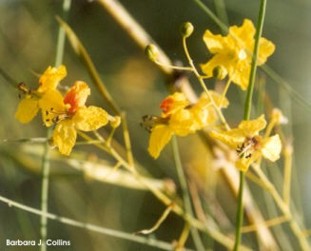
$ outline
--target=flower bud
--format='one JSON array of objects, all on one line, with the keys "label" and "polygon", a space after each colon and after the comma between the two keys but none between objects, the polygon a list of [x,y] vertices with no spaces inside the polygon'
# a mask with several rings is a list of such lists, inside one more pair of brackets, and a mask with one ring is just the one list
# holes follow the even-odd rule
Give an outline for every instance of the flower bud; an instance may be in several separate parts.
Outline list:
[{"label": "flower bud", "polygon": [[181,32],[182,36],[186,37],[186,38],[190,36],[193,32],[194,28],[192,24],[189,22],[185,22],[181,27]]},{"label": "flower bud", "polygon": [[214,75],[212,76],[218,79],[221,80],[225,78],[227,74],[227,69],[226,71],[225,67],[221,66],[218,66],[214,68],[212,74]]},{"label": "flower bud", "polygon": [[116,117],[112,117],[110,120],[110,125],[113,127],[111,128],[116,128],[120,125],[121,121],[121,118],[118,116],[114,116]]},{"label": "flower bud", "polygon": [[288,123],[288,119],[282,114],[281,110],[280,110],[276,108],[275,108],[272,110],[271,119],[275,120],[276,124],[280,125],[281,124],[286,124]]},{"label": "flower bud", "polygon": [[145,52],[149,59],[154,62],[156,61],[158,54],[158,50],[156,46],[152,44],[151,44],[147,45],[147,46],[145,50]]}]

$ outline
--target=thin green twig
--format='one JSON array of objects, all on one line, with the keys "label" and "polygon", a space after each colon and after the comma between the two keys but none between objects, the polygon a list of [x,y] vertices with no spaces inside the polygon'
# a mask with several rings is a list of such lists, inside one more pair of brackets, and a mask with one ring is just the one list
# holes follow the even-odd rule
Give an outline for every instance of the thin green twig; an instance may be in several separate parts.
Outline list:
[{"label": "thin green twig", "polygon": [[[50,165],[49,156],[49,151],[50,147],[48,142],[45,144],[42,162],[42,174],[41,195],[41,210],[46,213],[48,210],[48,202],[49,182]],[[45,251],[46,247],[45,242],[47,238],[47,218],[43,213],[40,218],[40,234],[43,245],[39,246],[41,251]],[[47,131],[47,137],[50,137],[51,131],[49,128]]]},{"label": "thin green twig", "polygon": [[229,21],[228,20],[228,16],[226,10],[225,1],[223,0],[214,0],[214,2],[216,13],[220,20],[222,20],[222,23],[226,26],[228,26]]},{"label": "thin green twig", "polygon": [[[187,182],[183,168],[180,157],[178,143],[176,137],[172,137],[172,144],[174,160],[178,176],[179,181],[181,186],[185,211],[186,212],[194,218],[194,214],[191,201],[188,187]],[[191,227],[190,231],[194,242],[196,247],[199,251],[204,251],[205,249],[198,230],[192,227]]]},{"label": "thin green twig", "polygon": [[[22,210],[36,215],[43,216],[48,219],[52,220],[71,226],[94,232],[113,237],[139,243],[145,245],[155,247],[162,250],[172,250],[173,248],[172,244],[162,241],[157,240],[152,238],[148,238],[141,236],[136,236],[132,233],[127,233],[116,230],[105,228],[100,226],[87,223],[80,222],[73,219],[42,211],[32,207],[27,206],[7,198],[0,195],[0,201],[6,204],[10,207],[18,208]],[[185,251],[193,251],[190,249],[185,249]]]},{"label": "thin green twig", "polygon": [[228,29],[228,28],[225,23],[224,23],[209,9],[206,4],[205,4],[200,0],[192,0],[211,18],[211,19],[219,26],[223,33],[227,33]]},{"label": "thin green twig", "polygon": [[[42,161],[42,174],[41,197],[41,208],[42,212],[47,213],[48,211],[48,204],[49,182],[50,165],[49,156],[50,146],[47,140],[44,147],[44,151]],[[55,66],[60,65],[63,59],[64,51],[65,38],[65,34],[62,28],[59,28],[59,31],[57,41],[56,53],[55,62]],[[41,251],[46,251],[47,249],[45,242],[47,238],[47,234],[48,228],[47,229],[48,219],[45,214],[42,214],[40,218],[40,232],[41,238],[43,245],[39,246]],[[64,0],[62,9],[63,11],[63,15],[65,15],[70,11],[71,0]],[[47,138],[50,138],[51,134],[51,127],[47,131]]]},{"label": "thin green twig", "polygon": [[[58,66],[62,64],[63,60],[65,44],[65,33],[64,29],[60,28],[59,27],[57,42],[57,50],[55,60],[55,66]],[[68,15],[71,5],[71,0],[63,0],[63,8],[62,6],[63,12],[63,18],[66,19],[67,19]]]},{"label": "thin green twig", "polygon": [[251,111],[253,94],[255,82],[257,67],[258,59],[257,61],[259,50],[259,44],[262,33],[265,16],[265,15],[267,0],[261,0],[261,4],[260,7],[258,20],[255,37],[255,42],[252,60],[249,81],[245,103],[244,112],[244,120],[249,120],[251,116]]},{"label": "thin green twig", "polygon": [[[261,0],[258,19],[256,32],[255,37],[255,43],[254,47],[250,73],[249,82],[245,103],[244,110],[244,120],[249,120],[251,116],[251,111],[253,94],[255,82],[257,66],[257,61],[259,49],[259,43],[262,33],[265,15],[267,0]],[[243,195],[245,180],[245,172],[240,170],[240,178],[239,191],[237,201],[238,205],[237,209],[236,222],[236,229],[235,242],[234,251],[238,251],[241,239],[241,228],[243,224]]]},{"label": "thin green twig", "polygon": [[[223,234],[212,226],[210,225],[206,225],[201,222],[184,211],[178,204],[174,204],[172,211],[176,214],[180,216],[192,226],[210,235],[214,239],[226,247],[230,249],[232,248],[234,243],[232,239]],[[114,159],[118,161],[125,169],[132,173],[137,180],[138,181],[152,192],[154,196],[158,198],[164,205],[168,206],[174,203],[168,195],[164,193],[152,184],[144,179],[139,173],[136,169],[129,165],[129,163],[121,156],[119,154],[113,147],[109,147],[108,151]],[[79,131],[80,136],[87,140],[94,140],[87,135]],[[96,144],[97,147],[104,150],[107,150],[107,146],[100,144]],[[249,249],[240,245],[241,250],[249,250]]]},{"label": "thin green twig", "polygon": [[86,49],[83,45],[82,43],[68,24],[63,20],[59,17],[55,17],[61,26],[65,31],[69,41],[76,54],[78,54],[80,58],[85,65],[89,73],[89,74],[100,93],[114,113],[119,115],[121,114],[121,110],[114,100],[111,96],[102,80],[101,79],[97,70],[91,58]]}]

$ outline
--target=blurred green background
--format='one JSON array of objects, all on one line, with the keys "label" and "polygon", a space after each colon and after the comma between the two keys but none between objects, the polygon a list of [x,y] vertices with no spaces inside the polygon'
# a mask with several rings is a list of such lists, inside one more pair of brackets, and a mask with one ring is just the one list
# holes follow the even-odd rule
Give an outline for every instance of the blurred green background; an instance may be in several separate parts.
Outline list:
[{"label": "blurred green background", "polygon": [[[155,65],[150,62],[141,50],[98,3],[80,0],[74,0],[72,4],[68,22],[84,44],[91,56],[109,90],[122,109],[127,112],[130,134],[132,138],[134,157],[157,179],[169,178],[177,181],[169,145],[158,160],[154,161],[147,153],[148,134],[139,124],[144,114],[159,114],[159,103],[167,95],[166,78]],[[71,168],[63,161],[52,161],[50,186],[49,211],[63,216],[130,233],[152,226],[164,210],[164,206],[148,192],[129,189],[88,179],[80,172]],[[23,81],[34,88],[37,84],[36,74],[40,74],[50,65],[54,65],[58,27],[55,16],[61,13],[62,0],[37,1],[33,0],[0,0],[0,68],[18,83]],[[39,118],[27,125],[22,125],[13,118],[19,100],[17,89],[4,78],[0,76],[0,141],[0,195],[4,196],[36,208],[40,208],[40,190],[41,182],[40,169],[41,161],[39,157],[24,152],[37,146],[9,141],[22,138],[45,137],[46,133]],[[269,0],[263,35],[276,44],[276,50],[273,56],[269,59],[268,64],[287,81],[303,100],[310,102],[311,92],[310,80],[311,76],[311,2],[307,0]],[[179,33],[181,23],[191,21],[196,29],[189,41],[189,49],[196,64],[205,62],[209,55],[202,41],[202,35],[205,29],[221,32],[214,22],[191,0],[173,0],[169,1],[157,0],[126,0],[120,1],[162,48],[173,61],[186,63]],[[293,200],[307,226],[311,225],[311,198],[309,192],[311,188],[311,154],[311,124],[310,107],[299,101],[289,90],[267,78],[266,88],[274,105],[282,109],[289,122],[285,128],[288,138],[292,140],[295,151],[293,177]],[[48,237],[56,239],[71,239],[72,247],[54,248],[52,250],[158,250],[158,249],[72,227],[49,220]],[[39,217],[8,206],[0,202],[0,250],[36,250],[31,248],[5,247],[5,239],[39,239]],[[67,67],[68,75],[62,82],[66,85],[71,85],[77,79],[89,82],[92,89],[92,95],[88,103],[106,107],[90,79],[85,68],[68,44],[65,50],[64,63]],[[226,0],[225,5],[229,24],[240,25],[244,18],[251,18],[255,23],[257,17],[259,1]],[[153,237],[169,242],[178,238],[183,226],[183,221],[172,214],[163,224]],[[240,99],[235,99],[227,114],[235,124],[242,118],[243,110]],[[185,164],[195,155],[186,145],[196,140],[196,136],[190,136],[190,140],[185,138],[180,141]],[[88,153],[86,158],[95,157],[104,158],[95,147],[76,147],[75,150]],[[209,1],[205,3],[217,14],[217,0]],[[229,92],[230,97],[236,97],[237,91],[232,88]],[[204,179],[212,178],[213,174],[205,174]],[[117,132],[116,138],[121,140],[121,133]],[[234,204],[228,210],[229,215],[234,208]],[[223,250],[216,243],[215,250]],[[192,247],[191,240],[187,246]],[[2,142],[5,138],[10,142]]]}]

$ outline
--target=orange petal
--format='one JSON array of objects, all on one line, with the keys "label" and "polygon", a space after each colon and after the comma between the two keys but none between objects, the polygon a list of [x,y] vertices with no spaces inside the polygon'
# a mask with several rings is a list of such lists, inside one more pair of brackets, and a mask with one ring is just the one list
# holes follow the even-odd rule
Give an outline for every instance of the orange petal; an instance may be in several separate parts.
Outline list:
[{"label": "orange petal", "polygon": [[68,112],[71,113],[75,113],[77,110],[79,108],[83,106],[84,106],[88,96],[90,95],[90,89],[86,83],[82,81],[76,81],[74,84],[68,91],[64,98],[64,103],[68,105],[70,105]]},{"label": "orange petal", "polygon": [[175,92],[175,93],[169,96],[163,100],[160,106],[165,116],[167,116],[176,112],[181,109],[185,108],[188,104],[189,106],[189,102],[183,93],[179,92]]}]

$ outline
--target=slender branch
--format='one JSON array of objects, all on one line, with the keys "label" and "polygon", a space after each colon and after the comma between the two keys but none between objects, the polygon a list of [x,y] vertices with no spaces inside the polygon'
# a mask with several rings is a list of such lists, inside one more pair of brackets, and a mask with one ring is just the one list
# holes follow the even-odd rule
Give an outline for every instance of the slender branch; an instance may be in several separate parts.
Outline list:
[{"label": "slender branch", "polygon": [[[59,28],[57,42],[57,50],[55,60],[55,66],[58,66],[62,64],[63,60],[65,45],[65,31],[61,28]],[[69,11],[71,6],[71,0],[63,0],[63,8],[62,6],[63,11],[62,15],[64,20],[66,20],[68,16]]]},{"label": "slender branch", "polygon": [[[256,74],[259,49],[260,40],[262,33],[265,15],[267,0],[261,0],[261,4],[260,6],[256,32],[255,37],[255,43],[254,47],[250,73],[249,82],[246,97],[244,109],[244,120],[249,120],[251,115],[251,111],[253,94]],[[238,204],[236,220],[236,231],[234,251],[238,251],[241,239],[241,228],[243,224],[243,195],[245,179],[245,172],[240,170],[240,181],[238,199]]]},{"label": "slender branch", "polygon": [[[172,144],[174,160],[176,168],[182,191],[183,195],[183,199],[185,211],[194,218],[194,213],[192,207],[189,191],[188,187],[187,182],[183,168],[180,157],[178,143],[176,137],[172,137]],[[190,229],[193,240],[198,250],[202,250],[204,251],[205,249],[198,231],[192,228]]]},{"label": "slender branch", "polygon": [[[48,212],[48,205],[49,183],[50,165],[49,156],[50,146],[47,140],[44,147],[44,151],[42,161],[42,174],[41,197],[41,210],[44,212]],[[59,27],[59,32],[58,34],[56,51],[55,66],[60,65],[63,59],[64,50],[65,42],[65,34],[63,29]],[[46,241],[48,228],[47,229],[48,220],[43,213],[40,218],[40,232],[41,238],[43,245],[39,246],[41,251],[46,251],[47,249],[45,242]],[[71,0],[64,0],[62,9],[64,17],[70,11]],[[51,134],[51,128],[47,128],[47,138],[50,138]]]},{"label": "slender branch", "polygon": [[[118,1],[112,0],[97,0],[97,2],[103,6],[116,21],[129,35],[144,51],[147,45],[152,44],[156,44],[154,40],[145,31],[127,11]],[[157,44],[158,52],[158,59],[161,64],[159,66],[162,71],[166,74],[171,74],[173,70],[169,67],[166,65],[172,65],[171,61],[166,55],[160,48]]]},{"label": "slender branch", "polygon": [[217,106],[213,98],[205,84],[203,78],[202,78],[194,64],[189,52],[188,49],[186,41],[187,38],[184,35],[183,38],[182,38],[184,51],[189,64],[193,70],[193,72],[198,80],[202,88],[207,95],[217,113],[219,118],[227,130],[231,129],[230,128],[220,108],[220,107]]},{"label": "slender branch", "polygon": [[[42,175],[41,196],[41,208],[42,212],[46,213],[48,210],[48,202],[49,182],[50,165],[49,156],[49,151],[50,147],[48,142],[46,142],[44,148],[44,152],[42,162]],[[47,225],[48,223],[47,218],[43,213],[40,218],[40,234],[42,242],[42,243],[46,243],[45,242],[47,238]],[[41,251],[45,251],[46,250],[46,246],[47,245],[43,244],[40,248]],[[49,128],[47,131],[47,137],[50,137],[51,131]]]},{"label": "slender branch", "polygon": [[220,20],[222,20],[222,25],[223,23],[224,27],[228,27],[227,26],[229,22],[228,19],[228,16],[226,10],[225,1],[223,0],[214,0],[214,2],[216,13]]},{"label": "slender branch", "polygon": [[87,51],[79,39],[69,25],[63,20],[59,17],[55,17],[65,31],[66,34],[72,47],[77,54],[78,54],[85,65],[94,83],[100,92],[100,93],[105,100],[113,111],[117,114],[121,114],[121,110],[111,96],[102,80],[101,79],[97,70]]},{"label": "slender branch", "polygon": [[292,168],[292,157],[293,151],[292,146],[288,144],[288,145],[285,146],[284,153],[284,175],[283,194],[283,198],[285,203],[289,206],[290,206],[291,190],[291,186]]},{"label": "slender branch", "polygon": [[259,166],[255,164],[253,164],[253,169],[263,183],[265,188],[266,188],[273,198],[275,202],[281,211],[282,211],[283,215],[289,219],[289,224],[292,231],[298,240],[300,245],[301,249],[305,251],[310,250],[310,246],[306,237],[304,234],[302,229],[297,222],[293,217],[288,204],[287,205],[279,194],[274,186],[268,179]]},{"label": "slender branch", "polygon": [[200,0],[192,0],[211,18],[219,27],[220,27],[223,33],[227,33],[228,29],[228,28],[213,12]]},{"label": "slender branch", "polygon": [[[164,250],[172,250],[172,244],[162,241],[157,240],[152,238],[148,238],[141,236],[136,236],[131,233],[127,233],[102,227],[97,225],[86,223],[81,222],[73,219],[42,211],[32,207],[27,206],[7,198],[0,195],[0,201],[6,204],[10,207],[14,207],[30,213],[36,215],[43,216],[46,218],[71,226],[94,232],[113,237],[130,241],[139,243],[145,245],[155,247]],[[190,249],[184,249],[187,251],[193,251]]]},{"label": "slender branch", "polygon": [[[114,148],[110,147],[108,151],[114,159],[118,162],[126,169],[133,174],[133,176],[153,194],[157,199],[161,201],[164,205],[169,206],[173,203],[175,205],[172,209],[173,212],[181,217],[186,221],[192,226],[206,233],[218,242],[230,249],[233,247],[234,242],[229,238],[223,234],[217,229],[210,225],[206,225],[198,220],[187,213],[177,204],[172,201],[169,197],[156,187],[152,184],[147,181],[144,177],[140,175],[138,171],[132,166],[123,158],[119,154]],[[107,151],[107,147],[103,144],[95,144],[99,148]],[[94,140],[86,135],[79,132],[79,135],[88,140]],[[243,246],[240,246],[241,250],[247,250],[249,249]]]}]

